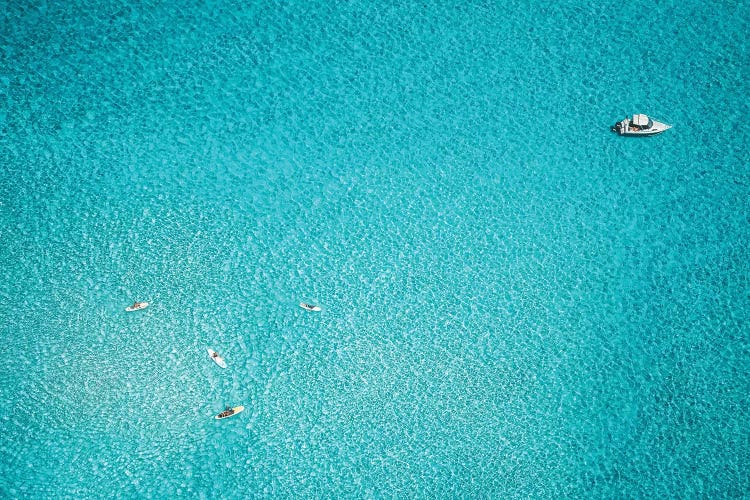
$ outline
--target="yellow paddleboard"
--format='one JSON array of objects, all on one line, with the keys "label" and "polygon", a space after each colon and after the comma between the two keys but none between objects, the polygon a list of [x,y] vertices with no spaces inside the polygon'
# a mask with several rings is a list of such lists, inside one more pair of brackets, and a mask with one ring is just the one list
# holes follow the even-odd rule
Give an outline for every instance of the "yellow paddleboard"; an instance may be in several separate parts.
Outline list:
[{"label": "yellow paddleboard", "polygon": [[244,406],[238,406],[232,408],[233,412],[229,415],[225,415],[225,411],[215,416],[215,419],[221,419],[228,418],[232,416],[236,415],[244,410]]}]

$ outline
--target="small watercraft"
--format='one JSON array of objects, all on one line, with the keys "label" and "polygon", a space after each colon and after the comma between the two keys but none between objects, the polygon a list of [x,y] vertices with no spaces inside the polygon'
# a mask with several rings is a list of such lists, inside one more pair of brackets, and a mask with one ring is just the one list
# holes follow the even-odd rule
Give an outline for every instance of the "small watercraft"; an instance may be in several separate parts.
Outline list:
[{"label": "small watercraft", "polygon": [[210,348],[207,348],[208,353],[212,360],[213,359],[216,363],[216,364],[222,368],[227,368],[227,365],[224,359],[215,351]]},{"label": "small watercraft", "polygon": [[611,130],[623,136],[653,136],[671,128],[672,126],[653,119],[644,114],[635,114],[632,118],[627,117],[614,125]]},{"label": "small watercraft", "polygon": [[302,302],[298,305],[304,309],[308,310],[309,311],[321,311],[321,307],[317,305]]},{"label": "small watercraft", "polygon": [[241,405],[236,407],[228,407],[222,412],[215,416],[215,419],[222,419],[230,417],[236,415],[244,410],[244,406]]},{"label": "small watercraft", "polygon": [[147,302],[135,302],[133,305],[126,308],[125,311],[130,312],[131,312],[144,309],[150,304]]}]

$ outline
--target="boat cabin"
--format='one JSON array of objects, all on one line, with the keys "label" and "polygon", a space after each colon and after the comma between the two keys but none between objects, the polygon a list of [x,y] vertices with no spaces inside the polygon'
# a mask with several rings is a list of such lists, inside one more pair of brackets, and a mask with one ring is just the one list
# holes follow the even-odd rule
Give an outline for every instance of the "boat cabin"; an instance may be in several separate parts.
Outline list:
[{"label": "boat cabin", "polygon": [[629,124],[629,129],[636,131],[641,130],[648,130],[653,126],[653,122],[647,115],[643,114],[634,114]]}]

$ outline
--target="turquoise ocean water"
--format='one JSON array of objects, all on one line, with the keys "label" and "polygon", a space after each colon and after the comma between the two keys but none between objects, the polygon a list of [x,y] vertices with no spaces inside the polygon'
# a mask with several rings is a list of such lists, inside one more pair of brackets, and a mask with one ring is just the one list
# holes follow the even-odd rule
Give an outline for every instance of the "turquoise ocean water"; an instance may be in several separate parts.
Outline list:
[{"label": "turquoise ocean water", "polygon": [[[750,262],[749,5],[733,1],[302,2],[92,2],[3,2],[0,30],[0,362],[0,498],[195,497],[600,498],[747,497],[750,486],[750,338],[748,324]],[[644,112],[674,125],[674,129],[650,139],[617,138],[608,127],[626,114]],[[225,405],[242,404],[245,412],[223,422],[212,419]],[[208,359],[206,346],[220,351],[230,366],[222,371]],[[152,302],[144,312],[123,312],[135,299]],[[301,300],[322,304],[322,313],[308,313],[297,306]]]}]

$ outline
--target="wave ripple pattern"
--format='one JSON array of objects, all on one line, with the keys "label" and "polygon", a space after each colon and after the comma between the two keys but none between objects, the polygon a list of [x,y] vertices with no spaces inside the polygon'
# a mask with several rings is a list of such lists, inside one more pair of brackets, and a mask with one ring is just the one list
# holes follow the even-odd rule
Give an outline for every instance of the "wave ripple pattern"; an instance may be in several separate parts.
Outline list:
[{"label": "wave ripple pattern", "polygon": [[[748,285],[750,255],[747,55],[748,5],[741,2],[513,2],[144,1],[5,2],[0,40],[0,336],[5,346],[0,355],[0,498],[198,497],[203,498],[562,498],[744,497],[750,491]],[[617,137],[608,127],[633,113],[646,113],[674,126],[662,135],[645,139]],[[245,411],[224,421],[212,418],[226,407],[242,405]],[[221,370],[207,355],[206,347],[218,350],[229,366]],[[135,301],[151,303],[143,311],[124,312]],[[320,313],[299,308],[300,302],[320,304]]]}]

